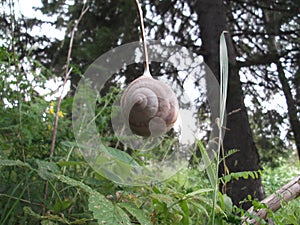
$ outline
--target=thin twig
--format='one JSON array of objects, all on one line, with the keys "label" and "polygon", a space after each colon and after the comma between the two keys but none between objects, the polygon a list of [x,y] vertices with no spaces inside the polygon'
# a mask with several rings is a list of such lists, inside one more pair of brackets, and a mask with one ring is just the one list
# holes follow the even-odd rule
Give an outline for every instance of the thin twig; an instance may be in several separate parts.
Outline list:
[{"label": "thin twig", "polygon": [[144,58],[144,73],[143,75],[149,76],[151,77],[149,65],[148,53],[147,49],[147,45],[145,35],[145,31],[143,17],[143,13],[140,5],[138,0],[135,0],[136,5],[139,17],[140,22],[140,26],[142,39],[143,48]]},{"label": "thin twig", "polygon": [[70,41],[68,53],[67,58],[65,75],[63,84],[61,94],[58,100],[56,111],[55,120],[53,131],[51,146],[50,155],[50,161],[52,161],[52,159],[54,152],[58,124],[59,114],[61,103],[63,92],[69,76],[73,68],[69,69],[72,50],[74,37],[79,23],[88,9],[88,7],[82,9],[82,10],[81,14],[78,19],[72,31]]},{"label": "thin twig", "polygon": [[[58,124],[60,108],[64,90],[66,84],[68,80],[69,76],[72,71],[72,67],[71,69],[69,69],[70,65],[70,61],[72,50],[75,33],[77,30],[78,25],[81,20],[86,12],[87,12],[88,8],[84,6],[78,19],[76,22],[71,34],[70,42],[67,56],[66,67],[64,80],[61,93],[59,97],[56,109],[55,120],[54,124],[53,131],[51,146],[49,158],[50,162],[51,162],[53,157],[57,133]],[[49,184],[47,180],[44,187],[44,193],[43,198],[45,201],[47,197],[48,187]],[[44,215],[45,211],[45,204],[43,204],[42,211],[41,215]]]},{"label": "thin twig", "polygon": [[54,152],[55,144],[57,133],[58,124],[59,114],[61,103],[62,97],[66,83],[67,83],[68,79],[69,76],[72,71],[72,68],[71,68],[66,75],[65,75],[61,93],[59,97],[56,110],[55,119],[53,131],[51,146],[49,159],[51,163],[53,156]]},{"label": "thin twig", "polygon": [[17,197],[5,194],[0,194],[0,196],[6,197],[9,198],[20,201],[21,202],[27,203],[33,205],[41,206],[44,204],[40,203],[32,202],[28,200],[19,198]]}]

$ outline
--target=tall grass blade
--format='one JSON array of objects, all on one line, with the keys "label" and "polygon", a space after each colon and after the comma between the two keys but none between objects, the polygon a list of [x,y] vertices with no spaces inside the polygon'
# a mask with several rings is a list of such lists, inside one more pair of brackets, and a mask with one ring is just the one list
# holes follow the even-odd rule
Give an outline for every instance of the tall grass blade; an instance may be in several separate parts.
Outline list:
[{"label": "tall grass blade", "polygon": [[222,127],[224,120],[226,108],[227,93],[228,85],[228,57],[226,41],[225,36],[226,31],[223,31],[220,38],[220,127]]},{"label": "tall grass blade", "polygon": [[216,187],[215,186],[217,182],[217,178],[215,174],[215,164],[213,160],[211,159],[210,158],[202,142],[200,141],[198,141],[198,146],[201,153],[202,159],[204,163],[206,170],[207,175],[209,180],[212,187]]},{"label": "tall grass blade", "polygon": [[219,165],[218,167],[220,160],[220,154],[222,146],[223,128],[225,116],[226,106],[227,95],[228,83],[228,61],[227,48],[225,36],[226,31],[223,31],[220,37],[220,111],[218,124],[219,132],[218,144],[217,157],[215,173],[215,177],[216,181],[214,186],[213,203],[213,208],[211,218],[211,224],[214,225],[215,223],[215,216],[217,197],[218,192],[219,188],[218,175],[219,169],[218,171]]}]

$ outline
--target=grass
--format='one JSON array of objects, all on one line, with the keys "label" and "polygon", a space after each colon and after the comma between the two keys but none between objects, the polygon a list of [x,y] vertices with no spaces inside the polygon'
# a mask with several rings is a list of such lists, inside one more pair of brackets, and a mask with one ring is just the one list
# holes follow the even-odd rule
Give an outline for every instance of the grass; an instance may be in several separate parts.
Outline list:
[{"label": "grass", "polygon": [[[262,177],[262,181],[265,189],[266,196],[268,196],[275,192],[295,177],[300,174],[300,161],[294,162],[290,162],[290,160],[287,160],[279,166],[274,168],[270,167],[265,167],[263,171]],[[282,201],[282,207],[276,212],[271,215],[276,225],[283,225],[287,224],[300,225],[300,197],[287,203]]]}]

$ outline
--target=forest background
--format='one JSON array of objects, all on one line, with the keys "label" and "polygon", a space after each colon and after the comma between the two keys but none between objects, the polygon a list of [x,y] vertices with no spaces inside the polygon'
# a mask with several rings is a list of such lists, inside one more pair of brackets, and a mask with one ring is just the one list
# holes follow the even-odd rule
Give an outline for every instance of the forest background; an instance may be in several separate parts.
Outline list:
[{"label": "forest background", "polygon": [[[38,1],[30,15],[23,12],[24,2],[3,0],[1,10],[0,87],[0,201],[1,215],[0,224],[20,224],[29,223],[58,224],[99,223],[103,221],[146,224],[205,224],[209,221],[212,208],[209,181],[205,173],[192,169],[178,174],[167,182],[149,187],[126,187],[115,184],[96,173],[87,165],[76,145],[71,127],[71,110],[74,95],[78,82],[90,64],[101,55],[117,46],[139,40],[139,22],[134,1]],[[242,108],[239,119],[229,119],[229,132],[223,143],[227,153],[234,149],[239,151],[228,157],[229,173],[228,190],[220,193],[216,218],[219,224],[237,224],[244,209],[272,193],[299,173],[300,141],[300,20],[300,1],[258,1],[246,0],[224,1],[215,0],[185,1],[145,1],[141,3],[144,11],[147,39],[159,40],[183,46],[203,57],[218,79],[218,60],[219,35],[224,29],[229,31],[228,39],[230,67],[228,103],[227,108],[229,113]],[[110,126],[111,107],[107,107],[119,90],[117,82],[106,86],[103,97],[98,106],[103,108],[101,117],[97,117],[98,130],[107,146],[116,147],[116,139]],[[294,200],[277,213],[271,216],[278,224],[296,224],[300,217],[298,210],[299,200]],[[178,79],[176,68],[167,68],[153,63],[150,69],[183,87],[184,79]],[[142,73],[142,64],[129,65],[120,75],[126,85]],[[207,102],[197,102],[199,120],[206,121],[210,114]],[[71,90],[60,100],[60,93],[66,71],[72,69],[67,83]],[[111,213],[95,209],[97,204],[105,206]],[[241,189],[250,184],[255,184],[253,190]],[[220,167],[220,177],[227,175],[225,169]],[[83,9],[87,9],[77,26],[74,30]],[[258,178],[248,171],[261,171]],[[208,139],[208,131],[201,141],[205,144]],[[207,130],[207,124],[203,123],[201,129]],[[256,194],[263,187],[265,193]],[[244,163],[235,165],[236,159]],[[72,54],[68,57],[71,42]],[[249,156],[253,162],[244,161]],[[54,130],[57,136],[53,140]]]}]

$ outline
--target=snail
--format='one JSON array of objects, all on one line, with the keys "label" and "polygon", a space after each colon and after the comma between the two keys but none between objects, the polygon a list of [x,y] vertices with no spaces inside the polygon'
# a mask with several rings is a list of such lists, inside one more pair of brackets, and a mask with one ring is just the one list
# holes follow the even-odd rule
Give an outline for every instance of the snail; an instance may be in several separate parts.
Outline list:
[{"label": "snail", "polygon": [[121,105],[122,113],[132,132],[138,135],[146,137],[151,136],[158,136],[170,130],[173,126],[177,119],[178,113],[178,101],[172,89],[166,84],[149,76],[142,75],[131,83],[124,92],[121,99]]},{"label": "snail", "polygon": [[179,108],[177,99],[171,88],[167,84],[153,78],[150,73],[144,28],[142,12],[141,8],[137,0],[136,3],[140,20],[140,24],[141,30],[144,55],[145,68],[143,74],[128,85],[121,98],[121,109],[125,122],[130,128],[132,132],[138,135],[146,137],[153,136],[158,136],[170,130],[173,126],[177,119]]}]

